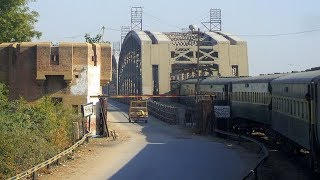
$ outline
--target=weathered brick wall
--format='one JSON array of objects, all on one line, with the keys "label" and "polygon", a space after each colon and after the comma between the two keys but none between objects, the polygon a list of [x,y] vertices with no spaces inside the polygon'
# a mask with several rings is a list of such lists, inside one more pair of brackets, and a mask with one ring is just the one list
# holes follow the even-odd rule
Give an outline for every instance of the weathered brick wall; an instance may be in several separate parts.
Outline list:
[{"label": "weathered brick wall", "polygon": [[[93,67],[97,67],[101,68],[101,73],[93,71],[95,78],[100,76],[100,82],[107,83],[111,81],[111,47],[107,44],[69,43],[60,43],[58,47],[52,47],[50,42],[43,43],[24,43],[16,44],[10,43],[4,43],[0,44],[0,81],[6,83],[9,87],[10,99],[16,99],[23,96],[28,101],[34,101],[46,95],[50,95],[51,97],[62,98],[63,104],[77,106],[85,104],[90,100],[90,95],[88,91],[88,82],[92,82],[90,75],[87,68]],[[81,92],[77,94],[71,93],[71,88],[76,86]],[[58,60],[58,63],[52,64],[52,55],[57,55],[54,60]],[[100,86],[99,83],[94,85]]]},{"label": "weathered brick wall", "polygon": [[107,84],[111,81],[112,75],[112,59],[111,46],[108,44],[103,44],[99,45],[101,46],[101,84],[102,86]]},{"label": "weathered brick wall", "polygon": [[0,46],[0,82],[4,82],[2,83],[8,84],[9,79],[8,68],[9,68],[8,66],[9,60],[8,62],[9,56],[9,49],[11,45],[12,47],[12,43],[1,43]]},{"label": "weathered brick wall", "polygon": [[15,99],[23,97],[28,101],[33,101],[38,99],[43,96],[43,89],[41,85],[40,87],[36,79],[36,75],[37,71],[36,66],[36,44],[32,43],[20,43],[22,44],[17,44],[15,48],[11,49],[10,59],[9,64],[9,95],[11,99]]},{"label": "weathered brick wall", "polygon": [[51,55],[53,55],[51,52],[51,43],[45,43],[37,45],[37,80],[45,80],[45,76],[48,75],[63,75],[65,80],[67,81],[71,81],[73,73],[72,69],[73,61],[72,63],[73,57],[73,49],[72,44],[68,43],[60,43],[60,44],[58,48],[58,64],[52,64],[50,63]]}]

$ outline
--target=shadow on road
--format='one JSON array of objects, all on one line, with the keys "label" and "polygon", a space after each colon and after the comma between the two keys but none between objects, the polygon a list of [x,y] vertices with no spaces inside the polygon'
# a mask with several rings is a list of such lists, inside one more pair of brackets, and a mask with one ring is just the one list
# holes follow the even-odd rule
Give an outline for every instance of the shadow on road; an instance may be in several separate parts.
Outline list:
[{"label": "shadow on road", "polygon": [[[202,138],[195,136],[169,125],[160,122],[158,123],[138,123],[138,125],[142,126],[142,134],[146,137],[147,145],[133,158],[129,162],[110,178],[115,180],[122,179],[202,179],[242,179],[244,172],[248,170],[245,163],[234,150],[228,148],[223,144],[206,140]],[[109,102],[115,107],[127,112],[128,107],[126,105],[116,102]],[[152,121],[158,121],[153,119],[152,119]]]}]

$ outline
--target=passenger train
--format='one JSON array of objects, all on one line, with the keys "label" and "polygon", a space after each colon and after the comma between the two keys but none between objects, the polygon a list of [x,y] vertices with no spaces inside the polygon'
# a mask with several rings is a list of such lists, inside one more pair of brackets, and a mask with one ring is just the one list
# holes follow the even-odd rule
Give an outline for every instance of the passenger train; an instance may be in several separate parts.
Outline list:
[{"label": "passenger train", "polygon": [[[320,70],[294,73],[266,75],[254,77],[220,78],[214,77],[208,77],[200,80],[199,85],[199,91],[203,94],[215,94],[216,99],[229,101],[231,106],[231,115],[233,119],[243,123],[259,126],[265,128],[266,132],[272,132],[277,139],[288,148],[302,148],[309,151],[310,162],[310,166],[314,168],[319,167],[320,153]],[[177,89],[181,95],[195,94],[195,90],[197,79],[189,79],[180,82],[176,85]],[[195,98],[183,98],[182,101],[187,104],[192,102]]]}]

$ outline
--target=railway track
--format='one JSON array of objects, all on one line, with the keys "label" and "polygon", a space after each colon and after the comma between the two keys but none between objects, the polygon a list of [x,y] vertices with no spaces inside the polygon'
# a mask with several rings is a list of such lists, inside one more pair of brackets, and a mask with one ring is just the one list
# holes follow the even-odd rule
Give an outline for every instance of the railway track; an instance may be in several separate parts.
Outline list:
[{"label": "railway track", "polygon": [[307,155],[300,152],[286,152],[281,144],[272,142],[269,137],[262,132],[254,131],[256,132],[242,134],[250,137],[264,144],[269,152],[269,156],[267,160],[258,168],[259,179],[286,179],[290,180],[301,179],[307,179],[314,180],[318,179],[317,174],[313,173],[308,167]]}]

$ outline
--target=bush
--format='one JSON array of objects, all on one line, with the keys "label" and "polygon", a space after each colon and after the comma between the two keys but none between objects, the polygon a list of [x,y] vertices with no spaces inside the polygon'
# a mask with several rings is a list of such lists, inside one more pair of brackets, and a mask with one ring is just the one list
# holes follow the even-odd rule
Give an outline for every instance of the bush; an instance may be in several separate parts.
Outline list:
[{"label": "bush", "polygon": [[80,117],[73,112],[71,108],[67,108],[60,104],[54,104],[49,97],[45,97],[33,104],[29,104],[25,100],[21,99],[10,102],[8,100],[6,87],[2,84],[0,84],[0,153],[0,179],[7,178],[42,162],[54,156],[72,144],[73,140],[73,135],[72,122],[77,121]]}]

